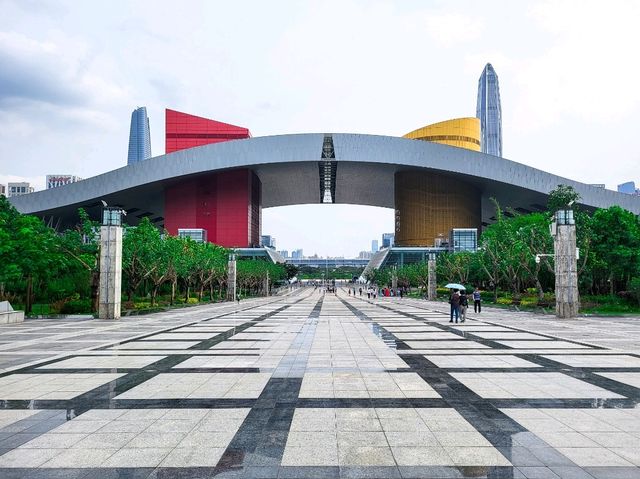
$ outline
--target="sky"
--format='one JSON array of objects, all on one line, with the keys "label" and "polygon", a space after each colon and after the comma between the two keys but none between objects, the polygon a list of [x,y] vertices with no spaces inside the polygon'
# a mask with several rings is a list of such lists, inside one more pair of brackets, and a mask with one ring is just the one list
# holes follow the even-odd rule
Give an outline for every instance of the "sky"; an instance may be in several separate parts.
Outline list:
[{"label": "sky", "polygon": [[[478,78],[485,64],[491,62],[499,76],[503,119],[503,157],[584,183],[605,183],[611,190],[624,181],[640,181],[640,64],[636,50],[640,42],[640,1],[403,0],[269,1],[79,1],[0,0],[0,184],[25,179],[42,190],[45,174],[73,174],[87,178],[126,165],[130,116],[136,106],[146,106],[150,117],[153,156],[164,154],[164,108],[168,108],[247,127],[256,136],[302,132],[349,132],[399,136],[424,125],[456,117],[475,116]],[[278,249],[303,249],[306,255],[355,256],[393,228],[393,210],[352,205],[301,205],[263,210],[263,233],[276,236]]]}]

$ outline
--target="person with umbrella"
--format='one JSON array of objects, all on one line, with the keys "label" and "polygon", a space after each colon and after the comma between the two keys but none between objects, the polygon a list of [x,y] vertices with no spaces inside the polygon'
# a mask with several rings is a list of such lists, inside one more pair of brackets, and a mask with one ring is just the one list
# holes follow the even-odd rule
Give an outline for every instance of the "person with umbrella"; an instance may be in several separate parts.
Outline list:
[{"label": "person with umbrella", "polygon": [[449,298],[449,302],[451,306],[450,319],[449,323],[453,323],[455,317],[455,323],[458,323],[460,311],[461,299],[461,295],[459,291],[464,291],[465,287],[463,285],[452,283],[448,283],[445,287],[453,290]]}]

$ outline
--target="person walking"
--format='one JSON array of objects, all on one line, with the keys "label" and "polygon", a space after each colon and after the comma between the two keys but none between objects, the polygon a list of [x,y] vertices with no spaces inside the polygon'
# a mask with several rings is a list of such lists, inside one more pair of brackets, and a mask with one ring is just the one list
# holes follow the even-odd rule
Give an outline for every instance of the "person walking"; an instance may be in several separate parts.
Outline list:
[{"label": "person walking", "polygon": [[473,293],[474,308],[474,312],[476,313],[480,313],[481,311],[481,295],[478,287],[476,287]]},{"label": "person walking", "polygon": [[460,294],[458,290],[454,290],[449,299],[449,302],[451,306],[450,324],[454,322],[454,316],[455,318],[455,323],[458,323],[459,315],[460,298]]},{"label": "person walking", "polygon": [[465,322],[466,318],[466,314],[468,306],[468,298],[466,292],[461,292],[460,299],[460,321],[461,323]]}]

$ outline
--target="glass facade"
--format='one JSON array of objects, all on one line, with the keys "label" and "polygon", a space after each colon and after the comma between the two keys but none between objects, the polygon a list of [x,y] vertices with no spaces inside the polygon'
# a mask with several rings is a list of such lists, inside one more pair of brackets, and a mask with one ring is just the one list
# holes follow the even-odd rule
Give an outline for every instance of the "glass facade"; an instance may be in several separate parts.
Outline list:
[{"label": "glass facade", "polygon": [[481,152],[502,157],[502,149],[501,106],[498,77],[490,62],[485,67],[479,79],[478,87],[477,108],[476,116],[480,119],[481,131]]},{"label": "glass facade", "polygon": [[196,242],[207,242],[207,231],[203,229],[193,228],[179,228],[178,231],[178,236],[181,238],[190,238]]},{"label": "glass facade", "polygon": [[478,230],[475,228],[454,228],[451,232],[451,236],[450,245],[453,252],[460,252],[464,251],[475,252],[477,249],[477,235]]},{"label": "glass facade", "polygon": [[140,107],[132,112],[130,129],[130,133],[128,155],[128,165],[151,158],[150,130],[146,107]]}]

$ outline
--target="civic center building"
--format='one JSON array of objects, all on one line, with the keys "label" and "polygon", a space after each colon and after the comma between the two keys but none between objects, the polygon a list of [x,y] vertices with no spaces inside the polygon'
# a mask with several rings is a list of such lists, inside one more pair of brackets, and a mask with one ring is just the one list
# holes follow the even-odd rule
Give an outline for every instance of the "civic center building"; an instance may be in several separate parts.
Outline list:
[{"label": "civic center building", "polygon": [[544,210],[548,193],[559,184],[571,185],[579,194],[584,208],[619,206],[640,214],[640,198],[573,181],[498,156],[481,153],[481,121],[477,118],[454,119],[416,129],[402,137],[325,133],[294,134],[253,138],[248,129],[171,110],[166,110],[166,154],[137,162],[83,181],[10,199],[20,212],[38,215],[61,228],[72,226],[77,220],[77,208],[83,208],[98,219],[102,200],[127,210],[126,222],[136,225],[143,217],[175,236],[182,230],[204,230],[207,240],[225,247],[243,248],[259,246],[262,209],[287,205],[317,203],[345,203],[393,208],[395,212],[395,247],[435,247],[455,229],[478,231],[495,220],[491,198],[522,213]]}]

